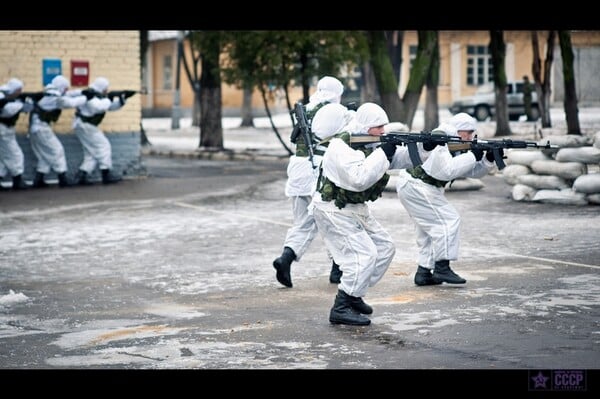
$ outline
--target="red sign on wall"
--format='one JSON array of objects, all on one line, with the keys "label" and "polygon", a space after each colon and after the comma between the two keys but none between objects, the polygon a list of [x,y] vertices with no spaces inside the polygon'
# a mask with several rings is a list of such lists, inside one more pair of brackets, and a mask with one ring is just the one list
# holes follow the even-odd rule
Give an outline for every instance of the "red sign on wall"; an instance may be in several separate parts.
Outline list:
[{"label": "red sign on wall", "polygon": [[77,60],[71,60],[71,86],[87,86],[89,83],[89,61]]}]

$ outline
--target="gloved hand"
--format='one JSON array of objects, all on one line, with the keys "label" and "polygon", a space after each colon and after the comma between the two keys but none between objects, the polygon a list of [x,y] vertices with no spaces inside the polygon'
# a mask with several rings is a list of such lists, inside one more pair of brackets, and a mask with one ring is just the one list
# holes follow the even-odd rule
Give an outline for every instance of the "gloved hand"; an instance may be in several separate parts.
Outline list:
[{"label": "gloved hand", "polygon": [[125,105],[126,99],[127,98],[125,94],[123,93],[119,95],[119,99],[121,106]]},{"label": "gloved hand", "polygon": [[483,149],[477,148],[472,148],[471,150],[475,157],[476,161],[480,161],[483,157],[484,153]]},{"label": "gloved hand", "polygon": [[[492,151],[491,150],[487,150],[489,151],[486,151],[486,159],[491,162],[494,162],[495,158],[495,157]],[[504,153],[502,148],[499,148],[499,155],[502,159],[504,157]]]},{"label": "gloved hand", "polygon": [[388,142],[386,142],[381,145],[382,150],[385,152],[387,158],[390,163],[396,151],[396,144]]},{"label": "gloved hand", "polygon": [[423,143],[423,149],[427,151],[429,151],[433,150],[436,146],[440,145],[441,146],[445,146],[445,141],[428,140]]}]

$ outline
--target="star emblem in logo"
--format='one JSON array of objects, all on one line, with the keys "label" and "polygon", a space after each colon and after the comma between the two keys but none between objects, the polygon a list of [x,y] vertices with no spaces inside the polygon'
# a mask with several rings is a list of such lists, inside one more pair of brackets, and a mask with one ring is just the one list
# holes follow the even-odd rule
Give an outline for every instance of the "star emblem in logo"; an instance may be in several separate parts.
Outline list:
[{"label": "star emblem in logo", "polygon": [[540,370],[536,376],[532,377],[532,381],[533,380],[535,384],[534,388],[546,388],[546,381],[550,378],[545,376],[544,376]]}]

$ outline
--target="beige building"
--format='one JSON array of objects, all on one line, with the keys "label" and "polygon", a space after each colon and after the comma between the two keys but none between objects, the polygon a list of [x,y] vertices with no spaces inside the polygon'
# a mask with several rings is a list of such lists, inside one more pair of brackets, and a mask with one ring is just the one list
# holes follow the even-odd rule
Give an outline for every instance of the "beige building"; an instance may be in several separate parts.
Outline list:
[{"label": "beige building", "polygon": [[[440,31],[440,79],[438,91],[438,102],[441,108],[449,106],[453,100],[466,95],[472,95],[478,86],[491,80],[491,61],[487,48],[489,41],[489,31]],[[145,81],[150,93],[143,105],[145,110],[164,115],[169,115],[174,96],[174,73],[177,50],[177,31],[150,31],[150,44],[146,62],[149,70]],[[600,70],[600,31],[572,31],[572,42],[575,53],[575,66],[580,102],[600,102],[600,81],[596,78]],[[508,80],[520,80],[524,74],[531,76],[533,56],[530,31],[505,31],[506,55],[506,72]],[[403,94],[407,83],[411,63],[415,56],[418,42],[416,31],[405,31],[403,45],[403,61],[399,89],[399,95]],[[552,74],[553,102],[562,102],[562,82],[561,57],[557,38]],[[242,103],[242,94],[240,90],[224,84],[222,93],[224,113],[228,109],[239,110]],[[181,74],[181,108],[190,111],[193,101],[193,93],[182,69]],[[545,57],[546,32],[539,32],[540,56]],[[258,92],[253,94],[253,106],[260,111],[264,108]],[[274,91],[271,106],[278,107],[282,102],[278,97],[278,93]],[[291,93],[291,102],[301,97],[301,92],[298,88]],[[189,43],[186,43],[186,50],[189,56]]]}]

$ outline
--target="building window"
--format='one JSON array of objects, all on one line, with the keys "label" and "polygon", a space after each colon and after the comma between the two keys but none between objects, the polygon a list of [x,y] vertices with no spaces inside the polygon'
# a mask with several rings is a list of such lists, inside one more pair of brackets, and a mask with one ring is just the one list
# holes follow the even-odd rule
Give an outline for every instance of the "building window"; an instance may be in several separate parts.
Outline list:
[{"label": "building window", "polygon": [[467,79],[467,85],[473,85],[478,86],[484,84],[493,80],[493,68],[490,55],[487,46],[467,46],[467,71],[466,75]]},{"label": "building window", "polygon": [[173,76],[172,55],[165,55],[163,58],[163,84],[162,86],[163,90],[173,90]]}]

